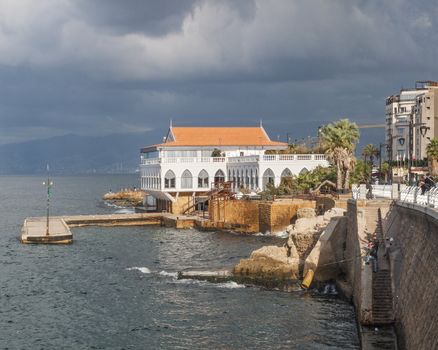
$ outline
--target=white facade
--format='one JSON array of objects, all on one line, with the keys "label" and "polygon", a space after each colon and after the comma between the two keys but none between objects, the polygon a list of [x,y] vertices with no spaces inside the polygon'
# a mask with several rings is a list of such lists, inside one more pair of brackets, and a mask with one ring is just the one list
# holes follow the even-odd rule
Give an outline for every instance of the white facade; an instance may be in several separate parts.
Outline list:
[{"label": "white facade", "polygon": [[[412,89],[408,90],[402,90],[398,95],[394,95],[387,98],[385,111],[386,117],[386,138],[385,142],[389,147],[392,152],[388,156],[393,161],[410,157],[409,156],[409,123],[411,122],[412,114],[415,108],[417,97],[423,94],[426,91],[422,89]],[[399,141],[403,139],[403,143]]]},{"label": "white facade", "polygon": [[386,120],[386,135],[385,142],[388,146],[389,153],[388,158],[394,161],[410,158],[410,152],[412,152],[412,160],[420,160],[427,157],[426,148],[431,139],[438,136],[438,128],[435,127],[438,121],[438,83],[430,81],[425,82],[416,82],[421,85],[414,89],[402,89],[399,94],[390,96],[386,100],[386,106],[385,110]]},{"label": "white facade", "polygon": [[141,157],[141,188],[149,192],[152,190],[166,192],[204,192],[209,191],[215,182],[231,181],[236,192],[241,186],[255,191],[265,189],[268,182],[278,186],[282,177],[295,176],[304,171],[310,171],[319,166],[329,166],[324,154],[260,154],[234,157],[197,157],[147,158]]},{"label": "white facade", "polygon": [[[172,201],[181,193],[190,194],[194,196],[207,193],[218,183],[230,181],[235,192],[243,187],[256,192],[265,189],[268,183],[278,186],[281,182],[282,177],[288,177],[312,170],[318,166],[327,167],[328,163],[324,155],[318,154],[266,154],[267,150],[283,150],[287,148],[287,143],[271,141],[262,127],[258,128],[242,128],[241,137],[234,128],[230,128],[231,138],[225,128],[205,128],[199,131],[204,133],[204,137],[196,139],[197,128],[171,128],[164,143],[142,149],[140,166],[141,176],[141,188],[156,198]],[[216,145],[211,140],[216,136],[219,141]],[[216,158],[212,156],[213,151],[220,152]],[[197,145],[188,145],[195,142]]]}]

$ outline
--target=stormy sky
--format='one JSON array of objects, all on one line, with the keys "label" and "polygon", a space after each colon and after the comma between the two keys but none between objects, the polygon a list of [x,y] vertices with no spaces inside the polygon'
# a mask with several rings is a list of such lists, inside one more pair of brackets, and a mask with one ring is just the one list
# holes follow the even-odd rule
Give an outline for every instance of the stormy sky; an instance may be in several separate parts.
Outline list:
[{"label": "stormy sky", "polygon": [[345,117],[360,123],[383,123],[385,97],[404,87],[413,86],[416,80],[438,80],[438,0],[237,0],[233,1],[173,0],[0,0],[0,144],[18,142],[68,134],[100,136],[115,133],[135,133],[149,131],[156,133],[158,142],[172,118],[175,125],[256,125],[261,118],[270,133],[285,138],[285,134],[313,128],[319,124]]}]

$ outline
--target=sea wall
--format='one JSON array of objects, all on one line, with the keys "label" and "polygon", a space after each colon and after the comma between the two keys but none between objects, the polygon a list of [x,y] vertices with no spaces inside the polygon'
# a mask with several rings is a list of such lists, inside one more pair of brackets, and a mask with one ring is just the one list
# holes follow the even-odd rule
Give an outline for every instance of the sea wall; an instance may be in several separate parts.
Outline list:
[{"label": "sea wall", "polygon": [[259,201],[239,200],[212,200],[209,204],[209,220],[215,223],[227,224],[225,226],[249,233],[254,232],[259,232]]},{"label": "sea wall", "polygon": [[345,281],[349,287],[346,291],[344,288],[344,294],[351,298],[356,309],[357,318],[360,323],[365,325],[372,323],[372,271],[370,265],[366,265],[361,257],[363,253],[363,249],[367,241],[365,226],[365,211],[362,205],[365,203],[359,203],[354,200],[348,200],[347,207],[347,214],[346,237],[344,244],[344,258],[340,265],[340,272],[345,277]]},{"label": "sea wall", "polygon": [[438,349],[438,315],[437,311],[438,299],[438,210],[424,207],[413,204],[399,202],[393,206],[384,220],[384,232],[387,238],[394,238],[389,248],[390,254],[393,289],[396,327],[400,348],[409,349]]},{"label": "sea wall", "polygon": [[305,276],[310,268],[314,272],[313,281],[324,282],[334,280],[338,277],[340,269],[340,263],[344,258],[344,243],[346,239],[347,229],[347,217],[333,217],[320,236],[315,246],[307,257],[305,261],[303,276]]},{"label": "sea wall", "polygon": [[224,223],[229,227],[234,227],[237,231],[241,231],[249,233],[260,232],[280,232],[285,230],[296,218],[298,208],[316,208],[316,202],[312,200],[307,200],[295,199],[293,200],[283,200],[271,202],[247,200],[214,200],[209,203],[209,217],[211,221],[216,222]]}]

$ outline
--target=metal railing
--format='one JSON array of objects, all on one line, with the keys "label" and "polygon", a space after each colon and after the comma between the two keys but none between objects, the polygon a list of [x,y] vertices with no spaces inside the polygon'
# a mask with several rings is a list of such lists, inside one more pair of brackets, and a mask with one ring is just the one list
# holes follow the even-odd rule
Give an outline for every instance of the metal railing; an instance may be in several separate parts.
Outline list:
[{"label": "metal railing", "polygon": [[397,184],[393,185],[371,185],[371,192],[365,186],[353,185],[352,190],[352,195],[353,199],[378,198],[398,199],[403,202],[413,203],[434,208],[438,208],[438,188],[436,187],[430,189],[422,194],[421,188],[416,186],[406,186],[402,185],[399,191],[393,189],[393,186],[400,186]]}]

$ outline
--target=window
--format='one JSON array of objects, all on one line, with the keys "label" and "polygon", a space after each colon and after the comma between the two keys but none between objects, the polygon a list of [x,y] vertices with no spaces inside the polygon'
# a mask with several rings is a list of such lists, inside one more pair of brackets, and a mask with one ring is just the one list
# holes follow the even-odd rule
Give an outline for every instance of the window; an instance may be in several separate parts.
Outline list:
[{"label": "window", "polygon": [[207,170],[203,170],[199,173],[198,178],[198,188],[208,188],[209,186],[209,177],[207,172],[205,171]]},{"label": "window", "polygon": [[268,168],[264,173],[263,176],[263,183],[262,183],[264,190],[268,184],[274,185],[274,178],[275,178],[274,174],[272,170]]},{"label": "window", "polygon": [[215,175],[214,179],[214,183],[217,184],[223,183],[225,180],[225,175],[222,170],[218,170]]},{"label": "window", "polygon": [[174,173],[172,173],[174,172],[170,170],[166,172],[165,176],[164,187],[167,188],[175,188],[175,178],[176,178]]},{"label": "window", "polygon": [[182,175],[181,178],[181,188],[188,189],[193,187],[193,178],[191,173],[189,170],[185,170]]},{"label": "window", "polygon": [[405,130],[404,128],[397,128],[397,134],[399,135],[403,135]]},{"label": "window", "polygon": [[286,168],[286,170],[285,168],[281,174],[281,184],[285,185],[286,184],[290,184],[292,179],[292,174],[290,170]]}]

